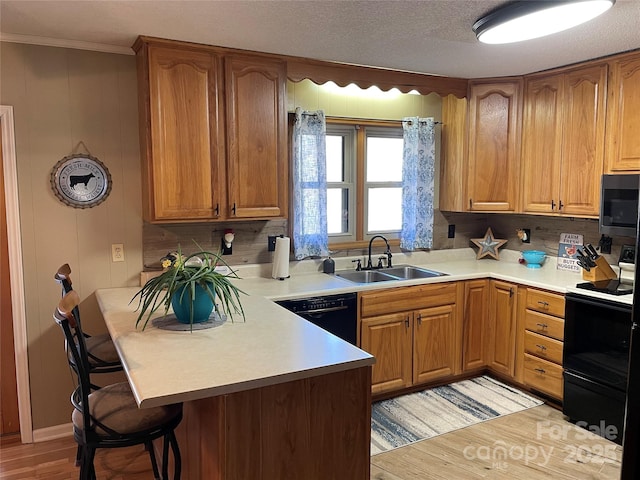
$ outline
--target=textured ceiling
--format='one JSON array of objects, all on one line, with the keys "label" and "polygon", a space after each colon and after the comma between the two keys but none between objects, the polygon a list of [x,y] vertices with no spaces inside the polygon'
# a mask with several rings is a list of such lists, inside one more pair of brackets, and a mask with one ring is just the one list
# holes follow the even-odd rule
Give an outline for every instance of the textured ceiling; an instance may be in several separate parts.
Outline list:
[{"label": "textured ceiling", "polygon": [[586,24],[547,38],[509,45],[485,45],[477,42],[471,28],[476,19],[505,1],[487,0],[412,0],[378,1],[340,0],[290,1],[268,0],[257,1],[99,0],[65,1],[0,0],[0,39],[4,40],[132,53],[130,48],[138,34],[214,45],[441,75],[472,78],[523,74],[569,64],[614,53],[640,48],[640,0],[620,0],[604,15]]}]

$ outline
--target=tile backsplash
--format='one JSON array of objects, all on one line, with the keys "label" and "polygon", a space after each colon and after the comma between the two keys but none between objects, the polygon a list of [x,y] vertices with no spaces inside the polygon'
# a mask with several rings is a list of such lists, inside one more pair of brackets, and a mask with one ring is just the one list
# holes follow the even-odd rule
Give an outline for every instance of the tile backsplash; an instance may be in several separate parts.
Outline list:
[{"label": "tile backsplash", "polygon": [[[497,238],[507,239],[504,249],[521,251],[529,249],[544,250],[548,255],[557,256],[560,233],[571,233],[582,234],[585,242],[597,246],[600,238],[596,219],[589,219],[510,214],[453,213],[436,211],[434,221],[434,250],[472,247],[471,239],[483,237],[489,226]],[[272,235],[288,235],[288,220],[230,222],[218,224],[187,224],[161,225],[143,224],[143,257],[145,269],[157,268],[161,257],[180,246],[187,253],[197,250],[195,242],[205,250],[219,251],[225,229],[232,228],[235,234],[231,255],[223,257],[231,265],[271,263],[273,253],[267,250],[267,236]],[[613,237],[612,253],[605,256],[610,263],[617,264],[622,245],[635,244],[635,239],[627,237]],[[517,235],[517,230],[523,228],[531,229],[531,243],[522,243]],[[364,254],[364,248],[335,252],[334,257],[349,256]],[[448,225],[455,225],[455,238],[447,238]]]}]

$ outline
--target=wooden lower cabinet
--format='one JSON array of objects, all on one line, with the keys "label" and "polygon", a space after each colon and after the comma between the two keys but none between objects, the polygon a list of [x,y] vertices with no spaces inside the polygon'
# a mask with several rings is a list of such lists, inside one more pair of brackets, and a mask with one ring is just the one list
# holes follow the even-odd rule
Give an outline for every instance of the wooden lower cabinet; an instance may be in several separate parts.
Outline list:
[{"label": "wooden lower cabinet", "polygon": [[562,360],[563,356],[564,322],[564,297],[558,294],[533,288],[527,288],[524,296],[525,302],[519,335],[523,335],[519,355],[522,368],[522,382],[526,385],[558,400],[562,400],[563,396]]},{"label": "wooden lower cabinet", "polygon": [[489,279],[482,279],[480,280],[472,280],[464,282],[464,302],[462,326],[463,349],[462,366],[463,372],[479,369],[486,366],[485,339],[488,322]]},{"label": "wooden lower cabinet", "polygon": [[362,319],[361,328],[361,348],[375,356],[376,360],[372,373],[372,392],[377,393],[400,389],[410,386],[412,382],[412,345],[413,317],[412,313],[395,313]]},{"label": "wooden lower cabinet", "polygon": [[342,479],[370,480],[371,368],[367,366],[273,385],[250,390],[185,402],[183,420],[176,431],[182,457],[182,479],[237,480],[303,479],[308,480]]},{"label": "wooden lower cabinet", "polygon": [[524,353],[524,383],[531,387],[558,399],[562,399],[563,387],[563,370],[562,366],[555,363],[544,360],[536,356]]},{"label": "wooden lower cabinet", "polygon": [[487,362],[488,367],[498,373],[508,377],[513,377],[515,373],[516,310],[518,286],[510,283],[491,279],[490,285],[488,325],[486,338]]},{"label": "wooden lower cabinet", "polygon": [[361,336],[361,348],[375,356],[376,360],[372,374],[372,393],[376,394],[398,390],[417,384],[425,383],[461,373],[461,317],[458,312],[463,292],[462,283],[442,283],[409,287],[396,288],[360,294]]},{"label": "wooden lower cabinet", "polygon": [[414,313],[413,358],[413,384],[425,383],[440,378],[455,375],[460,351],[456,347],[456,340],[457,308],[455,303],[421,310]]}]

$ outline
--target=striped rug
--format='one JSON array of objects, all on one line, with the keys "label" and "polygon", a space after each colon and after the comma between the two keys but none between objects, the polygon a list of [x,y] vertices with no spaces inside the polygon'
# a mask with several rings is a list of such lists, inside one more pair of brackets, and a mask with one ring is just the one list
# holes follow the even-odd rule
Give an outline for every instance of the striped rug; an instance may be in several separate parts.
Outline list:
[{"label": "striped rug", "polygon": [[487,376],[483,376],[374,403],[372,409],[371,456],[392,449],[449,432],[490,419],[541,405],[543,402]]}]

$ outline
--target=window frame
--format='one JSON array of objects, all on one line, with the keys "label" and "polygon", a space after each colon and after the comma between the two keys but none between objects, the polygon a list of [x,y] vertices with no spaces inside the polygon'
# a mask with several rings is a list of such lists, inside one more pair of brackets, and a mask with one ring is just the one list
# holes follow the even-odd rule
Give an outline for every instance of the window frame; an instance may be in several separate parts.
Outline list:
[{"label": "window frame", "polygon": [[[329,234],[329,247],[333,250],[362,247],[368,245],[370,238],[381,232],[366,233],[366,200],[367,187],[366,176],[366,139],[368,130],[378,134],[372,136],[382,137],[386,129],[389,137],[402,138],[402,120],[369,120],[334,117],[326,117],[327,133],[343,128],[355,132],[354,146],[355,150],[355,159],[352,163],[354,179],[355,196],[350,195],[349,201],[350,214],[355,213],[355,220],[351,214],[350,228],[355,224],[355,234],[348,237],[343,234]],[[388,238],[391,245],[399,245],[400,231],[389,232],[384,230],[383,235]],[[388,134],[390,129],[398,130],[392,134]],[[372,183],[382,185],[381,181]],[[355,202],[355,206],[350,205]],[[326,183],[328,188],[330,184]]]}]

